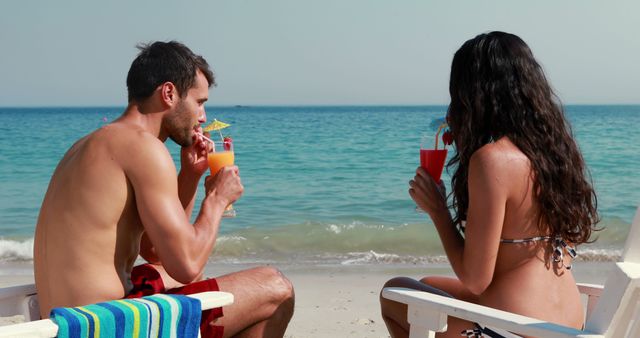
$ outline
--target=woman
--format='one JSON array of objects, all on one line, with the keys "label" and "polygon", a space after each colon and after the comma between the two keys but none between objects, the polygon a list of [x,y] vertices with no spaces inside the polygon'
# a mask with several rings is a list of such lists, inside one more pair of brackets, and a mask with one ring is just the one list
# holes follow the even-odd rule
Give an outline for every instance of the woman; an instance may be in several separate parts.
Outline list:
[{"label": "woman", "polygon": [[[453,134],[456,153],[447,166],[454,171],[452,178],[453,218],[449,211],[442,182],[436,183],[420,166],[410,184],[409,195],[432,219],[457,278],[427,277],[419,281],[404,277],[393,278],[385,286],[404,287],[451,295],[456,298],[580,329],[584,321],[583,310],[576,284],[570,269],[575,245],[587,242],[598,220],[595,193],[585,175],[585,164],[560,105],[539,65],[525,42],[515,35],[502,32],[493,32],[470,39],[455,53],[451,67],[450,90],[451,101],[448,111],[448,123]],[[381,298],[382,315],[392,337],[407,337],[408,333],[405,305]],[[460,337],[462,331],[480,329],[476,324],[449,317],[449,330],[440,336]]]}]

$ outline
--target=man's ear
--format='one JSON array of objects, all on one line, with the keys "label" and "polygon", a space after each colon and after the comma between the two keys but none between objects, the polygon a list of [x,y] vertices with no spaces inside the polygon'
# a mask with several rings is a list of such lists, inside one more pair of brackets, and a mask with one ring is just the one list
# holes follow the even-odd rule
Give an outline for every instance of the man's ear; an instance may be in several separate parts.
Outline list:
[{"label": "man's ear", "polygon": [[179,95],[176,86],[171,82],[164,82],[160,87],[160,94],[163,102],[168,106],[172,106],[176,103],[178,102]]}]

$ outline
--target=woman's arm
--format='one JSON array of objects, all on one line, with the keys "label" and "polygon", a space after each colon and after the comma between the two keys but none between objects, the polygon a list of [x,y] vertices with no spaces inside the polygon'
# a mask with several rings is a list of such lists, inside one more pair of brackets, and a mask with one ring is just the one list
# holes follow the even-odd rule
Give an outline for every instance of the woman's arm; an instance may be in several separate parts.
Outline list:
[{"label": "woman's arm", "polygon": [[469,206],[467,212],[467,217],[465,233],[465,244],[460,260],[462,275],[461,280],[471,292],[478,295],[484,292],[491,283],[494,274],[500,241],[506,210],[506,205],[510,184],[508,180],[510,161],[506,160],[506,154],[498,149],[493,145],[482,147],[472,156],[470,162],[468,183],[469,195]]},{"label": "woman's arm", "polygon": [[410,183],[410,194],[419,206],[429,214],[438,232],[446,254],[456,275],[465,286],[474,294],[481,294],[492,281],[504,218],[508,187],[508,183],[505,179],[505,166],[502,156],[491,147],[483,147],[472,156],[470,163],[468,184],[469,194],[469,205],[466,224],[465,240],[459,233],[453,225],[451,216],[447,207],[444,192],[422,168],[418,168],[416,176]]}]

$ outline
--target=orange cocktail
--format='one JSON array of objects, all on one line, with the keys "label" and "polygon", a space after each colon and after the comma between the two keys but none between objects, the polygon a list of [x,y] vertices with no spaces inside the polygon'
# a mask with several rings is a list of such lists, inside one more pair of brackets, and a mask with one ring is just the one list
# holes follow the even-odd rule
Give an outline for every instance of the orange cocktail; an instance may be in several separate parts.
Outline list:
[{"label": "orange cocktail", "polygon": [[208,162],[212,175],[215,175],[219,170],[225,166],[229,166],[234,165],[234,152],[231,150],[228,151],[226,150],[224,151],[212,152],[208,154]]},{"label": "orange cocktail", "polygon": [[[226,166],[230,166],[234,165],[234,161],[235,157],[234,155],[233,144],[230,142],[221,143],[215,142],[213,152],[208,153],[208,163],[212,176],[217,174],[222,168]],[[223,217],[235,217],[236,213],[232,205],[228,205],[223,213]]]}]

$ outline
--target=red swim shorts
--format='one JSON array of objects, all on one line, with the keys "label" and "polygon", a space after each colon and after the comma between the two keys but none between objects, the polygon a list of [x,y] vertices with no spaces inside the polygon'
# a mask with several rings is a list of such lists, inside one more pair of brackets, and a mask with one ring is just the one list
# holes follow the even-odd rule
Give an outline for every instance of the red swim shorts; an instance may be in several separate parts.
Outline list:
[{"label": "red swim shorts", "polygon": [[[164,284],[158,271],[149,264],[143,264],[133,268],[131,274],[131,279],[134,286],[131,292],[124,298],[137,298],[158,293],[169,294],[179,294],[186,295],[200,292],[211,291],[220,291],[216,279],[208,279],[196,282],[177,288],[165,290]],[[222,338],[224,330],[223,326],[209,325],[213,320],[223,316],[222,308],[214,308],[214,309],[203,311],[201,321],[200,330],[202,337],[213,338]]]}]

